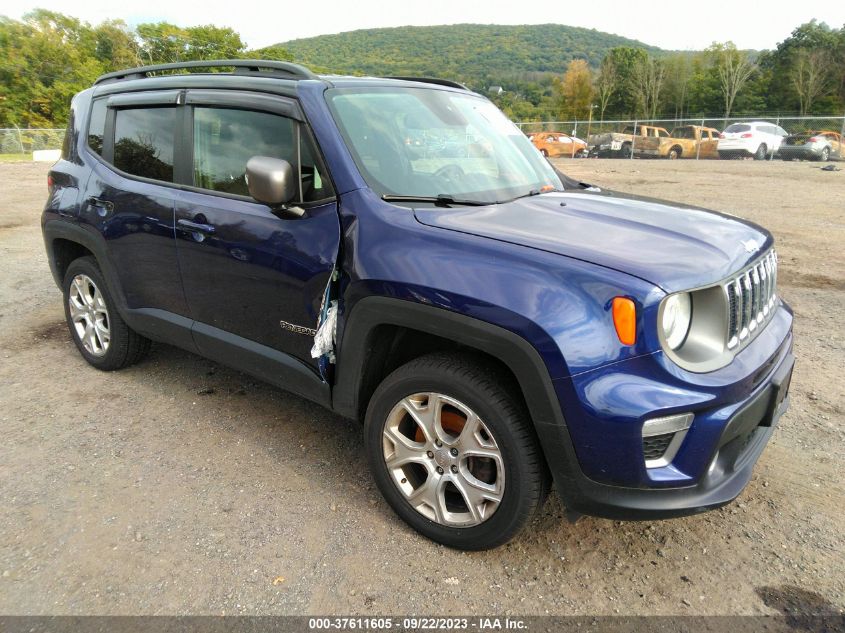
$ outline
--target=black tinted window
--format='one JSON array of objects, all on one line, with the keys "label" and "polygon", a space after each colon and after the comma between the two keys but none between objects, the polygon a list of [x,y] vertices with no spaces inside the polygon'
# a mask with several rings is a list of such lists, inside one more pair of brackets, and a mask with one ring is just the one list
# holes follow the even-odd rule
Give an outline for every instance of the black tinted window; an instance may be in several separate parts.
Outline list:
[{"label": "black tinted window", "polygon": [[208,107],[197,107],[194,111],[194,184],[200,188],[245,196],[249,195],[245,177],[246,164],[252,156],[265,156],[287,160],[297,172],[299,158],[302,163],[301,201],[310,201],[322,199],[330,196],[329,184],[322,170],[315,165],[315,154],[308,143],[303,141],[301,149],[297,151],[297,122],[278,115],[254,111]]},{"label": "black tinted window", "polygon": [[75,112],[71,110],[68,123],[64,137],[61,152],[61,158],[67,160],[70,156],[71,148],[74,126],[75,128]]},{"label": "black tinted window", "polygon": [[99,155],[102,155],[105,123],[106,115],[106,103],[105,99],[95,100],[92,106],[88,130],[88,145],[90,149]]},{"label": "black tinted window", "polygon": [[120,110],[116,112],[114,151],[114,164],[118,169],[137,176],[168,182],[173,182],[173,148],[175,117],[176,109],[168,107],[162,108],[144,108]]}]

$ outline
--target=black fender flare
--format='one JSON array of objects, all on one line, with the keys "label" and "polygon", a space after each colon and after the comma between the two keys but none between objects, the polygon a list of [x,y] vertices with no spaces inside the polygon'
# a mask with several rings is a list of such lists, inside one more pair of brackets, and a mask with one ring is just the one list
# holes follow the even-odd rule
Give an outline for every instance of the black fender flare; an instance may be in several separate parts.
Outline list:
[{"label": "black fender flare", "polygon": [[339,414],[352,419],[359,419],[359,391],[368,357],[369,334],[377,327],[384,325],[400,326],[438,336],[481,351],[501,360],[512,372],[521,390],[548,465],[554,477],[559,494],[566,498],[566,491],[571,489],[581,473],[565,420],[549,373],[540,355],[528,341],[513,332],[493,324],[437,307],[394,298],[377,296],[363,298],[356,303],[347,318],[339,341],[335,383],[332,395],[333,409]]},{"label": "black fender flare", "polygon": [[104,242],[102,238],[94,235],[78,224],[60,220],[48,220],[43,227],[43,235],[51,272],[57,285],[61,288],[63,281],[59,272],[54,249],[55,240],[62,239],[79,244],[91,252],[99,263],[101,271],[108,285],[109,292],[116,302],[118,310],[123,318],[126,319],[127,311],[127,301],[121,284],[110,262]]}]

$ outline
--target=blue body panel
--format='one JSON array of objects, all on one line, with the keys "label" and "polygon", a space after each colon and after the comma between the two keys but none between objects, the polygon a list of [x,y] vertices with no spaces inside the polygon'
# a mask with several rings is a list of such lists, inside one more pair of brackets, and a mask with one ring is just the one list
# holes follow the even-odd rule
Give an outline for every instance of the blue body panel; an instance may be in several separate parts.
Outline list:
[{"label": "blue body panel", "polygon": [[[583,474],[595,481],[630,487],[675,487],[695,484],[711,461],[729,417],[768,385],[757,373],[774,356],[787,354],[791,348],[791,312],[783,303],[765,331],[728,366],[707,374],[693,374],[678,367],[662,353],[656,330],[658,304],[667,293],[713,284],[745,266],[774,244],[770,234],[754,224],[727,215],[666,202],[608,192],[553,193],[489,207],[411,209],[384,202],[366,186],[343,143],[320,92],[326,88],[315,82],[301,83],[302,106],[322,147],[339,192],[344,258],[340,267],[344,272],[340,329],[358,300],[377,294],[438,307],[503,327],[528,341],[539,352],[553,382]],[[697,415],[680,452],[670,466],[646,470],[643,459],[641,428],[647,418],[692,410]],[[621,345],[614,330],[610,303],[616,295],[634,299],[639,315],[636,345]]]}]

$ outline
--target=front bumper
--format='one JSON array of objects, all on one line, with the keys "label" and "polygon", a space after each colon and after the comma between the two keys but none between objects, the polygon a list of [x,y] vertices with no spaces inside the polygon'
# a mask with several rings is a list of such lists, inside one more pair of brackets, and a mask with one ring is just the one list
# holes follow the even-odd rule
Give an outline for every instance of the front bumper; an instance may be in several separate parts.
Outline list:
[{"label": "front bumper", "polygon": [[[698,513],[729,503],[744,489],[751,477],[754,465],[788,406],[788,389],[794,362],[792,351],[791,316],[785,306],[772,326],[760,334],[759,340],[738,355],[733,365],[722,378],[704,375],[696,389],[683,389],[668,379],[664,385],[644,375],[649,364],[659,364],[654,356],[633,359],[630,368],[621,363],[583,382],[580,389],[574,385],[581,407],[587,411],[580,421],[567,406],[566,428],[538,424],[538,431],[559,493],[567,507],[576,512],[617,519],[659,519]],[[641,448],[642,421],[660,414],[692,411],[696,416],[675,458],[666,466],[646,469]],[[566,391],[556,384],[560,396]],[[740,373],[742,379],[731,382]]]}]

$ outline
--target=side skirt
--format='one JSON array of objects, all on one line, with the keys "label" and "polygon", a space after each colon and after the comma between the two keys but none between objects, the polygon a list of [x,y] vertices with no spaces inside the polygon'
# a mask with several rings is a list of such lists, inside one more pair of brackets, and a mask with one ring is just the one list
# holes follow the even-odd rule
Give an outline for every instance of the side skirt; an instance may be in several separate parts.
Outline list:
[{"label": "side skirt", "polygon": [[312,368],[293,357],[277,350],[203,323],[198,323],[186,317],[157,309],[126,309],[125,319],[131,328],[153,340],[176,346],[251,375],[270,384],[308,399],[327,408],[331,408],[331,389]]}]

